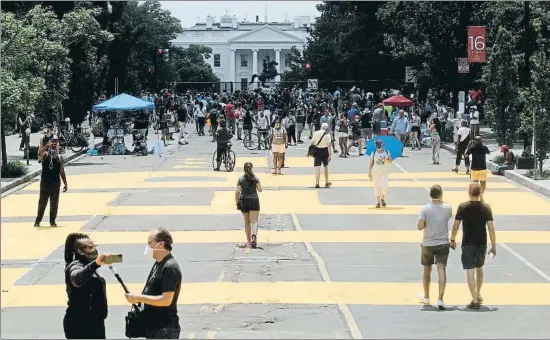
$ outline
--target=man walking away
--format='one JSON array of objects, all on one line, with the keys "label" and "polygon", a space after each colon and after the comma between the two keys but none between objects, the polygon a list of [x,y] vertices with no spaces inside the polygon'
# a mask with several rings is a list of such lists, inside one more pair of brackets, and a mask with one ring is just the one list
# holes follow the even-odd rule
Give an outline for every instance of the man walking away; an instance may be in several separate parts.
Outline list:
[{"label": "man walking away", "polygon": [[481,186],[481,200],[483,203],[483,195],[485,191],[486,187],[487,176],[486,159],[486,155],[490,153],[489,149],[483,144],[480,136],[476,136],[474,141],[470,147],[466,150],[465,157],[472,156],[471,167],[472,172],[471,177],[473,182],[479,182]]},{"label": "man walking away", "polygon": [[180,293],[182,278],[182,272],[178,263],[171,253],[173,241],[171,234],[166,228],[159,228],[150,232],[144,254],[152,257],[155,261],[147,280],[144,288],[142,294],[128,293],[126,295],[128,302],[132,304],[144,304],[144,320],[148,339],[178,339],[181,331],[177,308],[178,298]]},{"label": "man walking away", "polygon": [[43,146],[39,151],[38,159],[41,159],[42,167],[40,186],[40,196],[38,206],[38,211],[34,226],[39,228],[49,199],[50,204],[50,227],[56,227],[56,220],[59,202],[60,186],[62,180],[64,184],[63,192],[67,192],[67,182],[61,157],[58,155],[58,143],[59,141],[57,136],[52,136],[54,137]]},{"label": "man walking away", "polygon": [[446,273],[446,269],[450,246],[449,239],[449,221],[452,217],[452,207],[448,204],[443,202],[443,193],[440,185],[433,185],[430,189],[430,195],[432,202],[423,206],[420,211],[417,228],[424,231],[421,256],[421,263],[424,267],[423,276],[423,286],[424,292],[422,296],[423,303],[430,306],[430,289],[432,266],[435,263],[437,267],[439,288],[439,293],[437,305],[439,309],[446,309],[443,300],[447,280]]},{"label": "man walking away", "polygon": [[[187,137],[187,133],[185,132],[187,120],[188,120],[188,115],[187,110],[185,107],[179,106],[177,107],[178,127],[179,125],[178,144],[180,145],[184,145],[189,143]],[[183,143],[182,141],[183,138]]]},{"label": "man walking away", "polygon": [[484,276],[483,269],[487,248],[487,225],[492,246],[488,254],[492,257],[496,256],[496,236],[491,207],[480,201],[481,193],[481,186],[476,183],[469,184],[469,201],[460,204],[457,211],[451,237],[450,244],[452,250],[456,248],[456,238],[461,222],[463,231],[462,248],[462,255],[461,257],[463,269],[466,270],[468,286],[472,297],[472,300],[466,308],[479,309],[483,300],[481,296],[481,292]]}]

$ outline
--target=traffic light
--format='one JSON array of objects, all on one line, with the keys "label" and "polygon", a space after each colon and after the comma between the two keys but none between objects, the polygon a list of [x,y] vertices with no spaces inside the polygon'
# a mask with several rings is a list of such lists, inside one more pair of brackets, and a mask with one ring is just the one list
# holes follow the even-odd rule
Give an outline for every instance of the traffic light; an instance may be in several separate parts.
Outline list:
[{"label": "traffic light", "polygon": [[169,62],[169,49],[164,49],[163,52],[163,61],[165,62]]}]

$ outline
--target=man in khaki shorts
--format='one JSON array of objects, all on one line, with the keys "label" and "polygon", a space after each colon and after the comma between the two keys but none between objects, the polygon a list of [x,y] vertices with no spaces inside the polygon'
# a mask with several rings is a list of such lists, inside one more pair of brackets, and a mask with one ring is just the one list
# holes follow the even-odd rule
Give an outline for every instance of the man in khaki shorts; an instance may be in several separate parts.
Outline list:
[{"label": "man in khaki shorts", "polygon": [[430,196],[432,201],[421,208],[417,224],[417,228],[424,231],[421,254],[421,263],[424,269],[423,274],[423,287],[424,291],[420,298],[425,305],[430,305],[430,288],[432,267],[435,262],[437,269],[439,280],[439,294],[437,306],[442,310],[446,308],[443,300],[446,284],[446,266],[450,250],[449,233],[449,221],[452,217],[452,207],[448,204],[442,201],[443,194],[441,186],[437,185],[433,185],[430,189]]}]

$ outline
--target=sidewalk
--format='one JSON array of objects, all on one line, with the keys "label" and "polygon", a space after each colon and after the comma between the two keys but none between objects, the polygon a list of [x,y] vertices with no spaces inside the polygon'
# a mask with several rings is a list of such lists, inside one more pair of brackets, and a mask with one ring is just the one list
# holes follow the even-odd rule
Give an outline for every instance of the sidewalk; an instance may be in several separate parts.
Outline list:
[{"label": "sidewalk", "polygon": [[[3,193],[39,175],[42,168],[36,159],[31,159],[27,174],[21,177],[15,178],[0,178],[1,192]],[[26,165],[25,152],[20,150],[19,149],[21,138],[17,134],[9,136],[6,136],[6,150],[8,158],[8,162],[19,160]],[[62,155],[66,163],[87,152],[87,147],[82,152],[76,153],[67,148]],[[30,137],[30,146],[38,146],[42,135],[42,133],[33,133]],[[95,138],[96,145],[101,142],[103,138]]]},{"label": "sidewalk", "polygon": [[[517,183],[540,193],[546,196],[550,197],[550,180],[534,180],[524,176],[529,170],[520,170],[516,169],[512,171],[508,170],[504,172],[504,176]],[[480,129],[480,135],[482,136],[484,144],[486,145],[491,152],[487,157],[487,170],[492,171],[497,170],[498,166],[493,161],[494,157],[501,155],[500,147],[496,141],[494,134],[490,128],[483,125]],[[441,148],[451,152],[451,153],[456,154],[454,144],[450,143],[442,143]],[[510,150],[517,156],[521,155],[524,150],[523,149],[522,144],[517,144]],[[546,162],[542,168],[546,170],[550,170],[550,162]]]}]

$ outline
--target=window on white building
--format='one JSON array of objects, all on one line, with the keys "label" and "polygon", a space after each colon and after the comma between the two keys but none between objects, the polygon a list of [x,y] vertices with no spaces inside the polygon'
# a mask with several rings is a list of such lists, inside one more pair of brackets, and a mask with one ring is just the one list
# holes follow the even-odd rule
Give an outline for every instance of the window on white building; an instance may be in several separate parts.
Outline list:
[{"label": "window on white building", "polygon": [[248,78],[241,78],[241,90],[247,90],[248,88]]},{"label": "window on white building", "polygon": [[214,67],[221,67],[221,55],[219,54],[214,54]]},{"label": "window on white building", "polygon": [[290,53],[285,54],[285,59],[284,66],[287,67],[291,67]]},{"label": "window on white building", "polygon": [[244,54],[241,54],[241,67],[247,68],[248,66],[248,55]]}]

